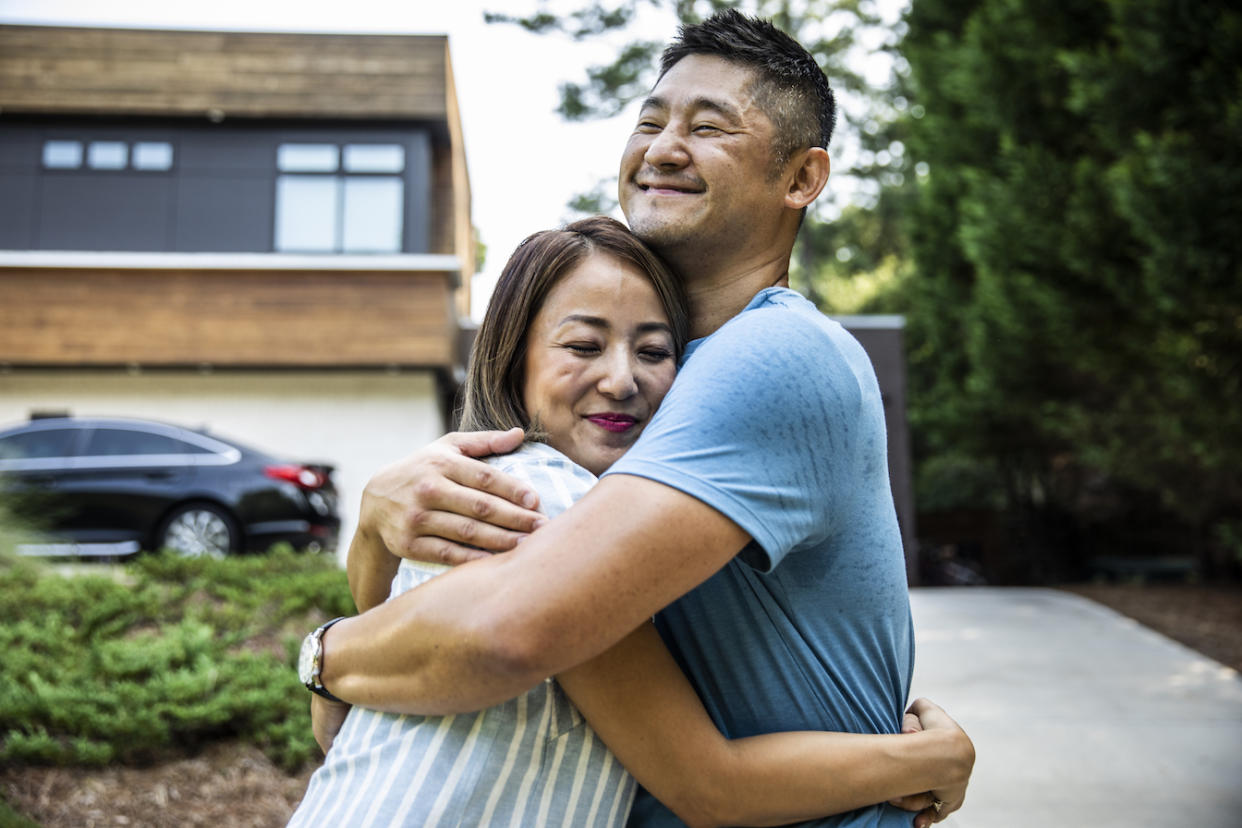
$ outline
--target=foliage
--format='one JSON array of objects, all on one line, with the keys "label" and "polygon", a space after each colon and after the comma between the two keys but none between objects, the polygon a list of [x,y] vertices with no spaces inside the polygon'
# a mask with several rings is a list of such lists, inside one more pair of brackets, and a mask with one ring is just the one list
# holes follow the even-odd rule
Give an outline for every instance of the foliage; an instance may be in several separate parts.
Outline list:
[{"label": "foliage", "polygon": [[39,824],[15,811],[0,795],[0,825],[4,828],[39,828]]},{"label": "foliage", "polygon": [[[839,98],[840,135],[861,136],[861,149],[850,145],[850,156],[830,194],[810,217],[810,224],[822,223],[823,212],[836,216],[836,199],[873,202],[902,167],[901,148],[895,154],[888,150],[896,139],[888,133],[895,109],[903,104],[894,72],[902,65],[893,52],[901,27],[893,28],[872,0],[659,0],[591,0],[579,8],[559,11],[544,0],[528,15],[486,12],[487,22],[512,24],[537,35],[558,35],[579,41],[593,39],[616,43],[612,62],[585,68],[585,78],[561,83],[559,112],[567,121],[614,117],[651,89],[657,77],[658,57],[679,24],[699,22],[720,9],[733,8],[770,19],[783,30],[795,35],[822,64]],[[575,197],[568,206],[576,212],[606,212],[616,204],[606,191],[609,185]],[[659,32],[655,40],[634,32]],[[640,24],[658,19],[658,26]]]},{"label": "foliage", "polygon": [[150,554],[105,574],[62,575],[30,561],[0,563],[0,652],[4,653],[4,681],[0,683],[0,763],[71,764],[143,763],[189,751],[211,740],[242,739],[257,744],[279,765],[293,771],[317,753],[310,734],[307,693],[297,679],[292,665],[301,636],[328,617],[354,613],[344,574],[331,558],[295,554],[286,546],[266,555],[213,560]]},{"label": "foliage", "polygon": [[[1242,497],[1242,222],[1242,12],[1223,2],[1184,3],[1179,0],[915,0],[902,49],[911,66],[913,94],[927,115],[909,123],[908,156],[927,167],[907,224],[917,277],[908,279],[911,417],[923,473],[919,497],[952,481],[925,475],[935,462],[954,455],[975,469],[976,483],[993,483],[1011,520],[1031,542],[1028,577],[1060,574],[1074,564],[1075,546],[1111,544],[1133,551],[1199,551],[1206,559],[1234,541]],[[1069,558],[1058,562],[1045,552],[1066,549]]]},{"label": "foliage", "polygon": [[[1218,0],[1190,4],[1174,0],[914,0],[904,20],[889,26],[869,0],[751,0],[591,0],[577,12],[557,13],[544,1],[533,15],[490,15],[490,19],[574,38],[619,37],[615,61],[563,86],[561,113],[569,119],[612,115],[651,85],[660,44],[632,36],[642,15],[658,9],[674,21],[693,22],[726,5],[771,18],[815,53],[842,99],[844,119],[834,146],[830,193],[806,219],[791,271],[791,283],[827,311],[906,313],[910,419],[915,450],[917,499],[923,509],[994,509],[1009,541],[1010,560],[996,576],[1015,581],[1074,575],[1089,553],[1198,554],[1207,569],[1242,560],[1242,236],[1242,11]],[[611,207],[603,188],[578,198],[580,210]],[[888,74],[868,74],[860,56],[888,56]]]}]

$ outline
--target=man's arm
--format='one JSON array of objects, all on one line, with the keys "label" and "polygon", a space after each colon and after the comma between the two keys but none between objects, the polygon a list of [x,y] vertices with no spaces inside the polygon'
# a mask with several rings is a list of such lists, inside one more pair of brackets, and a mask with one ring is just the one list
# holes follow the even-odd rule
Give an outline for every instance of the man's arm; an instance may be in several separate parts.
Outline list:
[{"label": "man's arm", "polygon": [[524,540],[515,551],[464,564],[361,615],[334,625],[324,637],[324,685],[345,701],[394,712],[442,714],[477,710],[514,697],[543,679],[590,659],[615,644],[646,619],[723,567],[750,539],[733,521],[695,498],[651,480],[618,473],[605,478],[571,509]]}]

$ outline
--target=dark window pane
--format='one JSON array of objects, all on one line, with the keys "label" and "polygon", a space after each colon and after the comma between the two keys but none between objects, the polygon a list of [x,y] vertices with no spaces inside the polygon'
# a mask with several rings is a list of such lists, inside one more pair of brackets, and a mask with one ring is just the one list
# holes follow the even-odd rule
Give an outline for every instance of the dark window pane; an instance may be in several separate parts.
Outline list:
[{"label": "dark window pane", "polygon": [[116,172],[108,174],[43,175],[39,207],[37,246],[42,249],[67,250],[93,250],[163,251],[167,250],[173,186],[172,177],[154,176],[139,172]]},{"label": "dark window pane", "polygon": [[25,432],[13,435],[0,439],[0,460],[53,458],[69,456],[73,440],[78,431],[70,429],[48,429]]},{"label": "dark window pane", "polygon": [[125,429],[113,429],[101,428],[94,431],[88,440],[84,456],[158,455],[177,454],[185,453],[185,443],[163,435]]},{"label": "dark window pane", "polygon": [[241,175],[227,171],[219,172],[209,176],[189,173],[182,170],[176,189],[176,206],[175,249],[181,251],[208,252],[270,252],[272,248],[272,219],[274,208],[274,179],[259,174]]}]

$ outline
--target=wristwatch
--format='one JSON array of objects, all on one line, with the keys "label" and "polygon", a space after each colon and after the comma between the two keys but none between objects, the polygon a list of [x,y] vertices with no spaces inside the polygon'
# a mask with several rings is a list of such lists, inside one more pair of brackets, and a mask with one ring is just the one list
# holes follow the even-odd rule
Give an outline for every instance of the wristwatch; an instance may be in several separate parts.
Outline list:
[{"label": "wristwatch", "polygon": [[322,638],[327,629],[345,618],[337,617],[325,623],[306,636],[302,644],[298,660],[298,672],[300,680],[311,691],[329,700],[344,703],[343,701],[328,691],[323,685],[321,677],[323,661],[323,647]]}]

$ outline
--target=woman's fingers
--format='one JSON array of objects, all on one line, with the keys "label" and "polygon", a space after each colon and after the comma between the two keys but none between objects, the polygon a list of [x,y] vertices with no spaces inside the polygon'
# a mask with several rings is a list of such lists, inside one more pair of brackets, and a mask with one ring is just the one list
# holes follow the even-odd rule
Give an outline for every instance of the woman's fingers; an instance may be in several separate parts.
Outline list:
[{"label": "woman's fingers", "polygon": [[407,536],[403,544],[392,551],[400,557],[421,561],[454,565],[513,549],[528,533],[509,530],[472,518],[468,518],[452,512],[436,511],[420,512],[418,523]]},{"label": "woman's fingers", "polygon": [[438,448],[444,451],[445,476],[460,485],[494,495],[514,504],[532,510],[538,507],[537,496],[529,486],[516,478],[503,474],[478,458],[508,453],[520,447],[524,438],[523,430],[515,428],[505,432],[494,431],[480,432],[454,432],[446,435],[428,448],[434,452]]},{"label": "woman's fingers", "polygon": [[895,799],[889,800],[889,804],[900,809],[913,812],[920,812],[931,807],[934,799],[930,792],[915,794],[909,795]]}]

